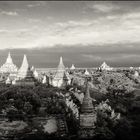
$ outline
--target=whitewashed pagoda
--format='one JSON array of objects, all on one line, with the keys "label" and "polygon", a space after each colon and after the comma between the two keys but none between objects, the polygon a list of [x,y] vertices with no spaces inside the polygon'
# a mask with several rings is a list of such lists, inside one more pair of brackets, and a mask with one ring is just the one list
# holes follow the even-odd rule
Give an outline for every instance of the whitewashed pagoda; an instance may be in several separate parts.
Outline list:
[{"label": "whitewashed pagoda", "polygon": [[75,70],[75,67],[73,63],[70,69],[71,70]]},{"label": "whitewashed pagoda", "polygon": [[85,74],[86,75],[90,75],[90,74],[86,68],[84,75]]},{"label": "whitewashed pagoda", "polygon": [[13,60],[12,60],[10,52],[9,53],[5,63],[0,67],[0,72],[3,73],[16,73],[18,70],[17,66],[14,64],[13,65]]},{"label": "whitewashed pagoda", "polygon": [[134,76],[135,78],[139,77],[139,75],[138,71],[135,71]]},{"label": "whitewashed pagoda", "polygon": [[33,72],[35,78],[38,79],[39,77],[39,75],[37,71],[36,72],[36,68]]},{"label": "whitewashed pagoda", "polygon": [[24,55],[23,61],[21,66],[18,72],[16,79],[16,85],[34,85],[35,79],[33,73],[33,72],[30,67],[28,63],[28,61],[26,55]]},{"label": "whitewashed pagoda", "polygon": [[101,70],[105,70],[109,71],[113,69],[114,68],[112,68],[105,63],[107,62],[103,62],[103,64],[98,68]]},{"label": "whitewashed pagoda", "polygon": [[10,76],[8,76],[5,82],[7,84],[11,84],[12,82],[9,77]]},{"label": "whitewashed pagoda", "polygon": [[60,57],[60,61],[55,75],[52,80],[52,85],[55,87],[63,87],[67,85],[68,83],[68,81],[69,79],[65,69],[65,66],[64,66],[62,57]]},{"label": "whitewashed pagoda", "polygon": [[47,82],[47,80],[46,75],[44,75],[42,80],[42,84],[46,84]]}]

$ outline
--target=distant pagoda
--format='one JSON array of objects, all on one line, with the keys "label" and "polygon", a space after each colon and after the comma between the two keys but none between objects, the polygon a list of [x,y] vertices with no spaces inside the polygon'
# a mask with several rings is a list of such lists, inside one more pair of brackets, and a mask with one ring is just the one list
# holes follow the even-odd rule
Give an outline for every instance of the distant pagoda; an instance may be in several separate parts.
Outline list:
[{"label": "distant pagoda", "polygon": [[90,75],[90,74],[87,69],[86,69],[84,74],[88,76]]},{"label": "distant pagoda", "polygon": [[88,78],[86,78],[86,90],[84,98],[81,106],[80,119],[79,133],[78,133],[80,138],[92,138],[94,136],[96,117],[96,115],[92,101],[93,99],[90,97],[89,86]]},{"label": "distant pagoda", "polygon": [[73,63],[70,69],[71,70],[75,70],[75,67]]},{"label": "distant pagoda", "polygon": [[0,72],[3,73],[16,73],[18,70],[17,66],[14,64],[13,65],[13,60],[12,60],[10,52],[9,53],[5,63],[0,67]]},{"label": "distant pagoda", "polygon": [[109,71],[113,69],[114,68],[112,68],[105,63],[107,62],[103,62],[103,64],[98,68],[101,70],[108,70]]},{"label": "distant pagoda", "polygon": [[69,79],[65,69],[65,66],[64,66],[62,57],[60,57],[60,61],[55,75],[52,80],[52,85],[55,87],[65,87],[68,83],[68,81]]},{"label": "distant pagoda", "polygon": [[34,85],[35,79],[33,73],[33,72],[29,66],[28,61],[26,55],[24,55],[23,61],[21,66],[18,72],[16,79],[16,85]]},{"label": "distant pagoda", "polygon": [[87,82],[85,96],[84,97],[81,108],[81,113],[89,113],[93,112],[94,107],[93,109],[93,107],[92,98],[90,97],[89,86]]}]

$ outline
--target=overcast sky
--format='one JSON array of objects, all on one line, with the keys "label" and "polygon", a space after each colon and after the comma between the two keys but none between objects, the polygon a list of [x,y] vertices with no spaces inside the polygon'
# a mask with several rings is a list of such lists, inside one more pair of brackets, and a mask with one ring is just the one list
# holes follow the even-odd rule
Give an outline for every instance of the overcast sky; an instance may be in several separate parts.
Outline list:
[{"label": "overcast sky", "polygon": [[[90,66],[100,65],[103,60],[107,61],[111,65],[115,65],[119,66],[126,65],[140,65],[140,1],[132,1],[118,2],[120,1],[108,2],[103,1],[101,2],[97,2],[93,1],[89,2],[83,1],[84,2],[76,1],[57,1],[59,2],[53,1],[39,1],[37,2],[33,1],[27,2],[29,1],[14,1],[4,2],[0,1],[0,52],[2,56],[3,49],[23,49],[21,48],[35,49],[29,54],[29,58],[35,51],[39,49],[43,56],[44,51],[40,50],[46,50],[46,53],[42,59],[40,58],[39,62],[43,61],[47,58],[43,65],[37,65],[37,67],[44,67],[48,64],[51,67],[50,60],[56,64],[60,55],[65,55],[65,62],[70,64],[75,62],[79,66]],[[48,54],[47,50],[52,51],[52,55]],[[15,55],[16,51],[12,53]],[[34,61],[30,62],[34,64]]]}]

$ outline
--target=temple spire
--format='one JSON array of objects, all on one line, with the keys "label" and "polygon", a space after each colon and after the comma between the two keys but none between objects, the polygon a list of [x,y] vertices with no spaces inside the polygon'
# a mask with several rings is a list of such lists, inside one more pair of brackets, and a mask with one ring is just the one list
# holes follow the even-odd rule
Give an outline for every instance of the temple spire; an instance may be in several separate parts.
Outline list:
[{"label": "temple spire", "polygon": [[9,51],[8,56],[6,60],[6,64],[7,63],[13,64],[13,63],[10,52]]},{"label": "temple spire", "polygon": [[24,66],[29,67],[28,60],[27,61],[27,57],[24,53],[23,63],[22,61],[22,67],[26,67]]},{"label": "temple spire", "polygon": [[63,87],[67,85],[68,83],[68,76],[65,69],[65,66],[64,66],[62,57],[60,57],[59,66],[58,64],[57,70],[52,80],[52,85],[55,87]]},{"label": "temple spire", "polygon": [[65,66],[64,65],[62,56],[61,55],[58,67],[58,69],[65,69]]},{"label": "temple spire", "polygon": [[88,80],[86,80],[86,90],[85,94],[81,108],[81,112],[84,113],[89,113],[93,112],[93,107],[92,98],[90,97],[89,84]]},{"label": "temple spire", "polygon": [[21,78],[25,78],[29,69],[29,66],[27,58],[25,54],[24,55],[23,59],[22,64],[18,72],[18,76],[17,77]]}]

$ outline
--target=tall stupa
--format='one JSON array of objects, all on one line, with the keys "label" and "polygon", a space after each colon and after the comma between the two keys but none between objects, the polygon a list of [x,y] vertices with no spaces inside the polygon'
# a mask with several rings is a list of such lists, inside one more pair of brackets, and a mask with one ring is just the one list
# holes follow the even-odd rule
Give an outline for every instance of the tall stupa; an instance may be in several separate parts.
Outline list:
[{"label": "tall stupa", "polygon": [[53,77],[52,84],[54,87],[62,87],[67,85],[68,83],[68,81],[69,79],[65,69],[65,66],[64,66],[62,57],[60,57],[60,61],[56,72],[55,76]]},{"label": "tall stupa", "polygon": [[13,60],[12,60],[10,52],[9,53],[5,63],[0,67],[0,72],[3,73],[16,73],[18,70],[17,66],[14,64],[13,65]]},{"label": "tall stupa", "polygon": [[30,67],[28,63],[28,61],[26,55],[24,55],[23,61],[21,66],[18,72],[16,79],[16,84],[19,85],[23,84],[22,85],[24,84],[25,85],[34,85],[35,79],[33,73],[33,72]]},{"label": "tall stupa", "polygon": [[87,78],[86,85],[86,90],[85,95],[83,99],[83,101],[81,107],[80,118],[80,122],[79,137],[82,138],[92,138],[94,136],[96,117],[97,117],[95,111],[92,101],[93,100],[90,96],[89,87],[89,83]]}]

